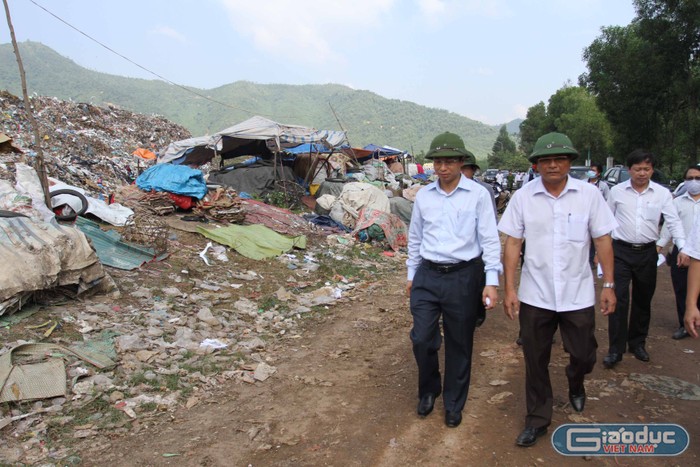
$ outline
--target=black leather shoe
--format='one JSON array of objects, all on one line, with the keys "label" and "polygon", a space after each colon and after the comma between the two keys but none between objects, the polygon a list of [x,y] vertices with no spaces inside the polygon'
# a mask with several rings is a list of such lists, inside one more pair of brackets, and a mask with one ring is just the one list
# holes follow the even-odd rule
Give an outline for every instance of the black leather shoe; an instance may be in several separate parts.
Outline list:
[{"label": "black leather shoe", "polygon": [[580,391],[572,392],[570,389],[569,394],[569,400],[573,409],[577,412],[582,412],[584,408],[586,400],[586,393],[584,387]]},{"label": "black leather shoe", "polygon": [[462,420],[462,416],[461,412],[455,412],[447,411],[445,414],[445,423],[447,427],[455,427],[459,426]]},{"label": "black leather shoe", "polygon": [[538,428],[527,426],[516,439],[516,445],[523,447],[528,447],[533,445],[537,442],[537,438],[547,433],[547,427],[542,427]]},{"label": "black leather shoe", "polygon": [[622,354],[616,353],[610,353],[603,359],[603,364],[606,369],[612,369],[616,364],[622,360]]},{"label": "black leather shoe", "polygon": [[417,414],[422,417],[426,416],[431,413],[434,407],[435,399],[436,399],[436,395],[432,393],[427,393],[421,397],[417,407]]},{"label": "black leather shoe", "polygon": [[646,362],[650,361],[650,357],[646,350],[645,349],[643,344],[630,349],[631,351],[637,359],[641,361]]},{"label": "black leather shoe", "polygon": [[683,339],[690,336],[685,328],[686,327],[681,327],[675,331],[672,336],[673,340],[677,340]]}]

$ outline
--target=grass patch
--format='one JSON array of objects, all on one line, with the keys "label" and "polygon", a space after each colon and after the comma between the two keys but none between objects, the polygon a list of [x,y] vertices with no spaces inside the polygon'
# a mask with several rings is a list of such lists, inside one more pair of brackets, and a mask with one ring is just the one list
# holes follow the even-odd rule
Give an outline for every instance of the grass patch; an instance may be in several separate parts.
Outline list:
[{"label": "grass patch", "polygon": [[263,297],[258,303],[258,308],[264,310],[262,311],[267,311],[271,309],[280,304],[280,302],[275,295],[270,294]]},{"label": "grass patch", "polygon": [[147,384],[148,382],[143,372],[136,372],[131,375],[131,376],[129,380],[130,385],[133,386],[137,386],[141,384]]},{"label": "grass patch", "polygon": [[171,391],[175,391],[179,389],[180,383],[180,376],[177,374],[172,374],[170,375],[164,375],[163,379],[163,383],[167,389]]},{"label": "grass patch", "polygon": [[332,278],[337,275],[343,276],[350,281],[363,280],[377,273],[377,268],[375,264],[368,264],[368,259],[362,257],[358,251],[351,249],[345,260],[338,260],[334,258],[326,258],[321,262],[317,273],[317,277]]},{"label": "grass patch", "polygon": [[140,405],[138,408],[140,412],[153,412],[157,410],[158,406],[158,404],[154,402],[147,402],[145,403]]}]

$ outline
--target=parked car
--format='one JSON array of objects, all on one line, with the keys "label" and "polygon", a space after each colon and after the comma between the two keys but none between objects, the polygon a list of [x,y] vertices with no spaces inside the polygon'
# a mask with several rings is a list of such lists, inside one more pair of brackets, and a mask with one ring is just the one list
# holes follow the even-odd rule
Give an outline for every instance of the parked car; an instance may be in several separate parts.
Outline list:
[{"label": "parked car", "polygon": [[570,169],[569,173],[572,177],[577,179],[586,181],[588,179],[586,174],[592,168],[585,166],[572,166]]},{"label": "parked car", "polygon": [[491,184],[495,182],[496,180],[496,176],[499,172],[498,169],[492,169],[492,168],[486,170],[483,175],[482,180],[487,183]]},{"label": "parked car", "polygon": [[[602,178],[611,188],[619,183],[626,181],[630,178],[628,168],[623,166],[613,166],[604,173]],[[665,187],[670,190],[671,188],[667,179],[661,171],[655,168],[651,180]]]}]

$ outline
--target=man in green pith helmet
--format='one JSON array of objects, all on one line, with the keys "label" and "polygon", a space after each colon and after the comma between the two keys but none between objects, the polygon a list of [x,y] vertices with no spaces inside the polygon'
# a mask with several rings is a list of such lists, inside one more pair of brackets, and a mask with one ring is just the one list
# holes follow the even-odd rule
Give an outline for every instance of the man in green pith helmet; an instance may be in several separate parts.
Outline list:
[{"label": "man in green pith helmet", "polygon": [[[594,312],[595,297],[594,280],[588,261],[591,238],[595,243],[603,273],[603,282],[600,303],[601,311],[605,316],[615,311],[615,297],[613,279],[613,254],[610,233],[618,224],[596,187],[568,175],[571,164],[578,154],[567,136],[560,133],[549,133],[539,138],[529,159],[535,165],[540,176],[516,191],[499,223],[499,230],[506,234],[504,260],[504,310],[511,320],[519,316],[526,371],[526,397],[527,411],[525,428],[516,439],[516,444],[523,447],[534,445],[539,437],[545,434],[552,419],[553,393],[548,370],[552,339],[558,326],[571,361],[566,369],[571,407],[578,412],[583,411],[586,400],[584,377],[593,370],[596,359],[595,319]],[[523,239],[527,239],[519,288],[516,293],[515,280]]]},{"label": "man in green pith helmet", "polygon": [[[501,270],[500,257],[500,243],[490,194],[481,186],[463,176],[460,171],[466,157],[471,155],[458,135],[446,132],[433,138],[426,158],[432,160],[438,180],[418,191],[409,228],[407,271],[407,289],[413,321],[413,326],[410,335],[418,368],[418,415],[424,417],[432,412],[435,400],[442,392],[445,411],[445,423],[449,428],[460,425],[469,389],[474,329],[477,321],[477,308],[481,300],[487,310],[493,308],[497,301],[498,276]],[[442,317],[445,342],[445,368],[444,385],[441,379],[438,354],[441,344],[440,317]],[[481,292],[481,278],[486,273],[486,285]]]},{"label": "man in green pith helmet", "polygon": [[[461,171],[463,175],[469,179],[474,181],[486,189],[489,193],[492,204],[494,217],[497,219],[497,209],[493,190],[492,186],[475,178],[476,171],[480,169],[473,154],[469,153],[463,160]],[[478,303],[476,327],[479,327],[483,324],[486,318],[486,310],[482,301]],[[482,291],[485,284],[485,273],[482,277],[480,291]]]}]

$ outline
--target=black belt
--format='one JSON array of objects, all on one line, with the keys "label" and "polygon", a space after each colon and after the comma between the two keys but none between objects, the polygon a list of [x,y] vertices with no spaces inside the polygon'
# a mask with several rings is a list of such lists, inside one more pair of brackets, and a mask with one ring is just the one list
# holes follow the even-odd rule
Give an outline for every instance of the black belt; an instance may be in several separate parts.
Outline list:
[{"label": "black belt", "polygon": [[477,257],[467,261],[463,261],[455,263],[438,263],[429,261],[424,259],[421,264],[430,269],[442,273],[449,273],[460,270],[474,263],[481,258]]},{"label": "black belt", "polygon": [[614,239],[613,242],[622,246],[638,251],[646,250],[652,248],[656,246],[656,242],[652,242],[641,244],[631,243],[620,240]]}]

